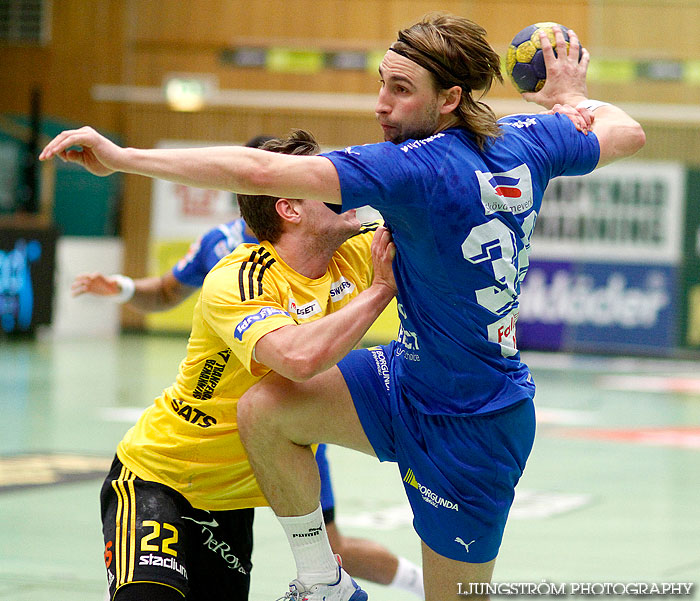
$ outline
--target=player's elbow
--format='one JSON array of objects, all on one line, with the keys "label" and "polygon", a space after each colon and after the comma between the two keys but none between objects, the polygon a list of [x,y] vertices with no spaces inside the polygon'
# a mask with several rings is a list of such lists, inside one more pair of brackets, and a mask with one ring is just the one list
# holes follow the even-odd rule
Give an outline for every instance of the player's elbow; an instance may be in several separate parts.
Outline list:
[{"label": "player's elbow", "polygon": [[625,156],[631,156],[640,150],[646,144],[646,135],[641,125],[637,121],[632,121],[626,129],[624,136],[624,151]]},{"label": "player's elbow", "polygon": [[640,124],[635,121],[631,120],[622,126],[607,131],[605,136],[600,136],[601,144],[601,154],[598,166],[602,166],[611,162],[629,157],[638,152],[646,144],[646,136],[644,131]]},{"label": "player's elbow", "polygon": [[635,130],[635,144],[636,144],[634,152],[636,153],[638,151],[646,144],[646,135],[641,125],[635,122],[636,127]]}]

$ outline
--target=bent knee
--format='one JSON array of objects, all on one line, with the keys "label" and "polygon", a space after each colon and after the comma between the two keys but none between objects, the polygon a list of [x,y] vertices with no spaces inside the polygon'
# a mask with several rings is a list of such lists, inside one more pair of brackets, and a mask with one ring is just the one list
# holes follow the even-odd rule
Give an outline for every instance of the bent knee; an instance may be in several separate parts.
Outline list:
[{"label": "bent knee", "polygon": [[261,432],[280,431],[296,419],[294,415],[296,407],[290,400],[291,396],[289,388],[293,383],[275,374],[269,374],[245,392],[238,401],[237,416],[238,425],[241,437],[244,441],[251,436]]}]

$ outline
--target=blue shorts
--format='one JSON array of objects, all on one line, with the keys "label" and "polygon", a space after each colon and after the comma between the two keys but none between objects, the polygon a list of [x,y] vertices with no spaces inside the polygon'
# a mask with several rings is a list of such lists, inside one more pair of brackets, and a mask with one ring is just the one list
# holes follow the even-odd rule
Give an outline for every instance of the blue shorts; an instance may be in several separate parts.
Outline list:
[{"label": "blue shorts", "polygon": [[488,562],[497,556],[517,482],[521,476],[534,441],[535,419],[533,402],[530,398],[496,412],[469,416],[429,415],[416,410],[400,393],[392,368],[394,343],[384,346],[353,351],[338,364],[347,384],[366,435],[380,461],[397,461],[414,517],[414,527],[421,539],[435,552],[450,559],[472,563]]},{"label": "blue shorts", "polygon": [[324,517],[324,521],[328,524],[334,522],[334,496],[330,476],[330,471],[326,451],[327,446],[324,444],[319,444],[315,455],[320,474],[321,484],[321,505]]}]

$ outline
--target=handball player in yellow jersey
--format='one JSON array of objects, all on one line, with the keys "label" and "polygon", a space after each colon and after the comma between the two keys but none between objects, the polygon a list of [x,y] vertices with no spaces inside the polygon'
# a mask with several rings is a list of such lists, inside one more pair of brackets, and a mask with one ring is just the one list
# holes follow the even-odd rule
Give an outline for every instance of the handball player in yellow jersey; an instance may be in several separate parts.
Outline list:
[{"label": "handball player in yellow jersey", "polygon": [[[237,434],[236,409],[238,398],[271,370],[293,380],[305,380],[333,365],[355,346],[396,292],[391,267],[393,244],[387,231],[376,224],[360,224],[353,211],[338,214],[319,201],[239,195],[242,215],[261,243],[243,244],[219,262],[207,276],[195,308],[186,358],[181,362],[176,382],[158,397],[119,444],[113,466],[103,486],[101,498],[106,564],[111,597],[117,601],[173,599],[248,599],[251,564],[253,507],[268,505],[254,477]],[[286,140],[271,140],[264,146],[265,150],[296,155],[315,154],[319,150],[311,134],[297,130]]]}]

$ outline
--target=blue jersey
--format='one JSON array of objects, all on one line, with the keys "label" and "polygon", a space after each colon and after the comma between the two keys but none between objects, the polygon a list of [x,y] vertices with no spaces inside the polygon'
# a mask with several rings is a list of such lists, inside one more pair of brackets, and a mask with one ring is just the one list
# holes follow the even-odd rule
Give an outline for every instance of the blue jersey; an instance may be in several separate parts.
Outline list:
[{"label": "blue jersey", "polygon": [[594,169],[600,156],[597,137],[579,133],[567,117],[560,115],[518,115],[499,120],[503,135],[481,153],[471,134],[461,128],[449,129],[422,140],[357,146],[326,154],[338,171],[344,210],[368,204],[380,211],[393,236],[398,252],[393,266],[397,280],[400,327],[392,369],[402,395],[420,411],[431,414],[467,415],[497,410],[534,396],[534,383],[517,350],[515,332],[518,315],[520,286],[528,268],[530,241],[545,188],[554,176],[586,174]]},{"label": "blue jersey", "polygon": [[172,271],[176,279],[186,285],[193,287],[201,287],[207,274],[218,262],[222,258],[227,255],[243,243],[258,243],[257,238],[245,234],[245,221],[240,218],[228,223],[219,225],[204,234],[196,241],[192,243],[186,255],[175,266]]}]

